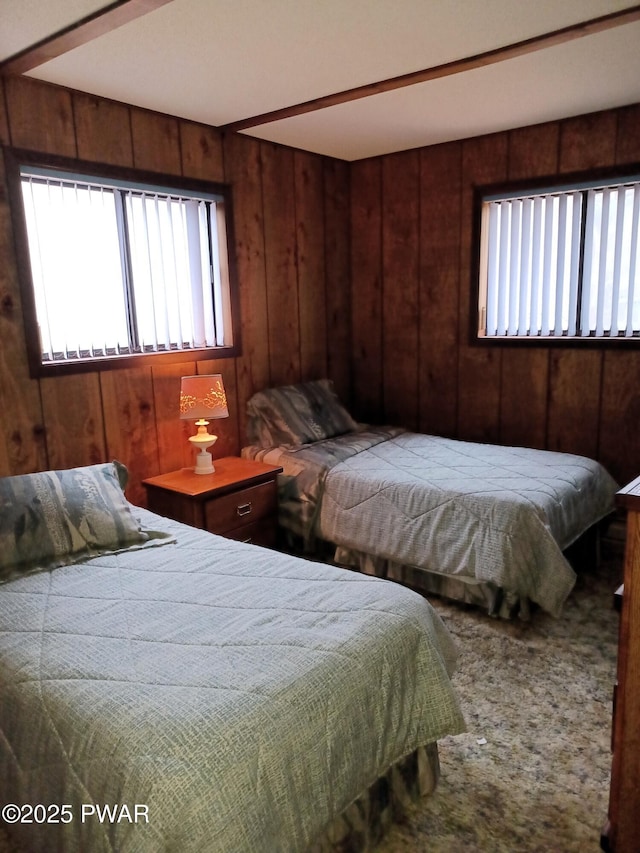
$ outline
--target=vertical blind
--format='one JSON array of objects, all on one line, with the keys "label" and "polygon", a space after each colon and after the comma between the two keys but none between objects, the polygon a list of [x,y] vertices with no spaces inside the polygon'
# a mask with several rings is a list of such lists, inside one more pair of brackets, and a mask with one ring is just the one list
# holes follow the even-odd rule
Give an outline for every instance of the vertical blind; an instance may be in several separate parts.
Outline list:
[{"label": "vertical blind", "polygon": [[579,337],[627,337],[640,335],[640,271],[638,263],[640,181],[622,185],[545,193],[487,201],[483,204],[481,268],[484,284],[481,288],[481,333],[488,336]]},{"label": "vertical blind", "polygon": [[224,221],[223,205],[215,200],[176,196],[145,190],[25,174],[21,175],[35,299],[44,361],[231,345],[231,333],[226,238],[223,243],[217,230]]}]

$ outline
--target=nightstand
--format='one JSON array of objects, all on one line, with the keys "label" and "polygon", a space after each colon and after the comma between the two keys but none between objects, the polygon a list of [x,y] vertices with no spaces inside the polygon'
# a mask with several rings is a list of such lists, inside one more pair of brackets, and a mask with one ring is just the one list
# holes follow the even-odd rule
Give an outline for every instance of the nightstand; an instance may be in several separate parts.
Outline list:
[{"label": "nightstand", "polygon": [[237,457],[214,459],[215,473],[205,475],[195,474],[192,468],[186,468],[146,479],[142,482],[146,489],[148,509],[160,515],[234,539],[270,547],[275,547],[277,532],[277,476],[283,468]]}]

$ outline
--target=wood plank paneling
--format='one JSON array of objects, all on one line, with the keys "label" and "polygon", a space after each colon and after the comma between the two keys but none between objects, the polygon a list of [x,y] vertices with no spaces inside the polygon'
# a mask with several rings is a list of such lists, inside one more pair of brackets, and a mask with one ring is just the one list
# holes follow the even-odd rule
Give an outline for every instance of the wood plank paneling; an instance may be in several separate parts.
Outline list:
[{"label": "wood plank paneling", "polygon": [[621,485],[635,478],[640,472],[640,441],[638,441],[638,425],[640,421],[640,352],[619,350],[608,350],[603,353],[600,364],[602,379],[597,413],[592,417],[597,418],[598,430],[597,458],[601,460]]},{"label": "wood plank paneling", "polygon": [[454,436],[457,430],[459,312],[460,268],[461,166],[461,144],[456,142],[421,149],[420,205],[420,326],[418,376],[419,380],[419,430],[431,434]]},{"label": "wood plank paneling", "polygon": [[383,158],[382,185],[384,204],[382,215],[383,277],[383,377],[384,421],[416,430],[418,422],[418,373],[419,279],[419,242],[420,162],[418,150]]},{"label": "wood plank paneling", "polygon": [[500,383],[502,350],[470,343],[470,320],[477,307],[475,303],[477,288],[472,280],[473,258],[473,192],[475,186],[506,180],[508,135],[504,133],[464,141],[463,145],[462,170],[461,245],[460,278],[460,324],[458,428],[458,435],[470,440],[492,442],[499,440]]},{"label": "wood plank paneling", "polygon": [[140,169],[176,175],[181,175],[181,163],[178,120],[172,117],[159,114],[136,108],[131,108],[131,127],[134,157],[134,166]]},{"label": "wood plank paneling", "polygon": [[48,466],[53,469],[66,468],[99,463],[106,459],[106,447],[99,376],[98,372],[78,375],[46,378],[40,381],[48,456]]},{"label": "wood plank paneling", "polygon": [[[5,451],[0,459],[7,473],[25,473],[50,467],[46,441],[47,427],[44,416],[39,381],[29,378],[21,297],[18,282],[11,221],[6,195],[3,167],[0,213],[0,256],[3,260],[0,283],[0,396],[6,414],[11,416],[2,419],[2,431],[5,437]],[[5,80],[9,138],[12,145],[30,149],[75,156],[76,150],[71,95],[66,91],[37,84],[25,79],[9,78]]]},{"label": "wood plank paneling", "polygon": [[212,420],[208,428],[210,432],[218,436],[217,443],[210,449],[214,458],[236,455],[240,454],[237,396],[235,371],[231,359],[218,359],[216,360],[202,360],[198,362],[198,374],[202,375],[211,374],[221,374],[227,398],[229,417]]},{"label": "wood plank paneling", "polygon": [[[541,448],[546,447],[549,363],[550,350],[545,347],[522,347],[514,346],[503,356],[500,403],[500,443]],[[515,180],[551,176],[558,171],[559,124],[555,122],[511,131],[509,137],[508,179]]]},{"label": "wood plank paneling", "polygon": [[503,351],[500,402],[500,417],[499,440],[501,444],[516,446],[525,446],[544,449],[547,445],[547,416],[548,404],[550,352],[544,348],[514,348]]},{"label": "wood plank paneling", "polygon": [[350,224],[349,219],[349,165],[345,162],[334,160],[324,160],[324,221],[325,243],[325,282],[327,329],[327,362],[328,376],[333,380],[335,389],[341,400],[346,403],[351,399],[350,345],[351,341],[351,317],[349,273]]},{"label": "wood plank paneling", "polygon": [[617,118],[615,111],[606,111],[563,120],[560,124],[560,143],[559,172],[578,171],[612,165],[615,161]]},{"label": "wood plank paneling", "polygon": [[354,416],[362,422],[379,422],[383,417],[382,305],[382,166],[379,158],[354,163],[351,168],[351,290],[353,404]]},{"label": "wood plank paneling", "polygon": [[262,157],[265,263],[267,287],[268,322],[268,334],[270,358],[270,381],[272,385],[288,384],[301,381],[300,350],[299,304],[296,259],[294,151],[264,142],[261,147]]},{"label": "wood plank paneling", "polygon": [[[602,458],[615,471],[632,476],[638,453],[634,439],[637,418],[635,353],[596,347],[474,345],[470,333],[471,316],[475,311],[475,282],[471,281],[473,255],[472,196],[475,185],[555,175],[638,160],[640,110],[637,106],[569,119],[450,144],[463,150],[459,158],[444,146],[420,149],[419,210],[414,210],[413,187],[405,191],[403,215],[407,217],[408,233],[419,222],[420,278],[417,364],[399,329],[392,331],[387,316],[389,294],[404,286],[403,273],[380,260],[381,224],[392,202],[397,203],[390,181],[379,182],[398,155],[351,164],[352,292],[352,364],[355,401],[361,402],[361,419],[379,421],[386,415],[379,388],[382,369],[381,329],[385,329],[385,355],[392,346],[405,382],[413,383],[412,369],[416,374],[420,391],[419,429],[468,439],[558,449]],[[414,173],[410,164],[399,181]],[[404,425],[412,425],[409,413]],[[450,292],[457,285],[455,299]]]},{"label": "wood plank paneling", "polygon": [[188,436],[196,431],[191,421],[181,421],[179,409],[181,376],[196,375],[199,365],[194,361],[186,361],[182,363],[158,366],[152,366],[151,370],[159,465],[159,470],[155,473],[162,473],[193,465],[195,453],[188,441]]},{"label": "wood plank paneling", "polygon": [[71,157],[77,156],[71,95],[69,91],[52,86],[48,86],[26,78],[9,77],[5,81],[9,120],[10,138],[12,146]]},{"label": "wood plank paneling", "polygon": [[322,203],[324,196],[322,159],[316,155],[300,152],[294,152],[294,165],[296,234],[297,255],[296,260],[298,285],[300,344],[300,369],[303,380],[321,378],[327,375],[327,327],[325,309],[326,295],[325,290],[324,207]]},{"label": "wood plank paneling", "polygon": [[79,158],[96,162],[129,167],[133,166],[133,153],[129,110],[125,105],[81,93],[73,93],[73,102],[76,133]]},{"label": "wood plank paneling", "polygon": [[555,349],[550,355],[550,395],[549,399],[548,448],[552,450],[571,452],[595,458],[598,453],[598,431],[602,358],[601,353],[595,350],[581,351],[577,349],[565,350]]},{"label": "wood plank paneling", "polygon": [[[629,479],[640,465],[636,440],[638,369],[636,352],[586,348],[522,349],[472,346],[470,340],[473,185],[514,177],[529,177],[640,160],[640,105],[413,152],[349,164],[302,153],[170,117],[68,91],[29,79],[4,79],[6,113],[0,111],[0,137],[14,145],[92,160],[230,182],[233,190],[243,353],[236,359],[207,363],[186,362],[169,370],[140,369],[103,373],[96,375],[29,380],[11,224],[5,196],[0,199],[0,340],[0,475],[52,467],[72,459],[89,465],[100,452],[103,435],[105,458],[120,457],[133,474],[130,496],[143,500],[140,479],[190,462],[192,456],[173,406],[183,369],[223,373],[230,403],[230,417],[221,423],[216,452],[234,452],[245,443],[245,405],[250,394],[268,385],[328,373],[357,418],[374,422],[384,419],[384,386],[390,413],[427,430],[469,439],[524,443],[600,456],[621,479]],[[388,316],[383,312],[383,295],[391,303]],[[408,256],[401,255],[402,237],[408,245]],[[309,319],[316,311],[316,331]]]},{"label": "wood plank paneling", "polygon": [[203,125],[190,122],[181,122],[179,127],[182,161],[182,173],[187,177],[217,182],[224,182],[223,146],[221,133],[216,129]]},{"label": "wood plank paneling", "polygon": [[261,156],[260,142],[238,135],[228,135],[224,140],[225,179],[232,184],[236,243],[236,254],[240,292],[240,310],[242,334],[242,354],[237,360],[237,387],[239,418],[241,425],[240,444],[247,442],[245,413],[247,400],[255,392],[269,386],[270,380],[267,292],[264,246],[264,227],[262,193]]},{"label": "wood plank paneling", "polygon": [[0,291],[0,474],[15,474],[26,473],[47,467],[44,425],[38,382],[29,378],[21,303],[13,241],[13,232],[4,176],[4,167],[0,175]]},{"label": "wood plank paneling", "polygon": [[[638,425],[640,421],[640,352],[606,349],[603,355],[603,376],[600,409],[599,438],[599,456],[620,484],[628,483],[640,473],[640,442],[638,438]],[[622,109],[617,112],[616,165],[640,162],[640,104]]]},{"label": "wood plank paneling", "polygon": [[[130,468],[132,500],[145,500],[139,484],[144,477],[193,463],[187,427],[179,421],[176,406],[180,375],[190,372],[222,372],[229,401],[230,417],[216,424],[219,437],[213,455],[236,454],[245,442],[245,402],[252,393],[273,383],[299,380],[302,370],[313,376],[327,375],[328,366],[326,326],[330,317],[338,346],[332,355],[334,372],[348,388],[348,314],[341,307],[349,302],[348,207],[348,165],[300,153],[296,162],[293,151],[240,136],[223,137],[219,130],[31,80],[12,78],[0,81],[6,92],[0,112],[0,138],[15,145],[82,159],[231,183],[240,289],[242,354],[236,359],[192,362],[165,367],[29,380],[10,217],[5,196],[0,199],[0,249],[4,261],[0,275],[0,475],[73,464],[91,464],[100,455],[119,458]],[[326,298],[324,265],[331,259],[332,300]],[[333,184],[324,182],[324,164],[331,164]],[[301,297],[298,301],[298,268],[301,275]],[[338,311],[340,323],[332,322]]]},{"label": "wood plank paneling", "polygon": [[627,163],[640,163],[640,105],[636,104],[619,110],[617,114],[616,163],[620,164]]},{"label": "wood plank paneling", "polygon": [[[101,102],[100,107],[96,100],[54,88],[31,84],[27,89],[18,88],[14,96],[20,108],[20,137],[19,144],[27,148],[109,162],[118,162],[118,156],[124,156],[126,165],[130,165],[131,149],[128,115],[126,108],[107,102]],[[105,449],[104,423],[98,373],[46,379],[39,382],[43,413],[43,422],[46,426],[47,468],[61,468],[96,463],[104,459]],[[23,115],[25,103],[29,103],[32,109],[43,110],[43,115],[33,114],[32,124],[27,124]],[[42,125],[48,125],[44,145]],[[82,141],[82,153],[78,146],[78,140]]]},{"label": "wood plank paneling", "polygon": [[553,175],[557,172],[560,129],[559,122],[552,122],[509,131],[508,179],[514,181]]},{"label": "wood plank paneling", "polygon": [[[548,448],[555,450],[565,450],[596,457],[599,450],[599,438],[601,389],[604,349],[596,348],[583,351],[575,348],[553,350],[551,355],[548,421]],[[559,159],[559,173],[613,165],[616,145],[617,119],[614,111],[564,120],[561,124]]]},{"label": "wood plank paneling", "polygon": [[141,479],[161,473],[151,367],[105,371],[100,374],[100,380],[104,414],[107,458],[121,460],[129,469],[129,480],[126,492],[129,499],[134,503],[144,505],[146,497]]},{"label": "wood plank paneling", "polygon": [[600,423],[598,456],[621,485],[628,482],[640,474],[640,442],[638,438],[638,426],[640,422],[640,354],[636,352],[616,352],[606,352],[603,367],[602,398],[600,406]]}]

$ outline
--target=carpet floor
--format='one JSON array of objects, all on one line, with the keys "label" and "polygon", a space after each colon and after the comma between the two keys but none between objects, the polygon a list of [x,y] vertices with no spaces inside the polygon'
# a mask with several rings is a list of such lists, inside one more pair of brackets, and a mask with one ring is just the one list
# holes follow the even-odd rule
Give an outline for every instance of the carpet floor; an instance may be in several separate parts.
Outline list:
[{"label": "carpet floor", "polygon": [[433,599],[434,604],[458,642],[460,661],[454,680],[461,697],[468,733],[440,741],[441,780],[435,794],[411,812],[404,824],[394,826],[376,853],[419,851],[434,853],[595,853],[600,850],[600,834],[607,817],[611,761],[612,692],[615,678],[619,616],[613,605],[613,594],[622,579],[622,556],[609,555],[597,570],[581,573],[560,621],[537,611],[529,623],[493,621],[482,614]]},{"label": "carpet floor", "polygon": [[[433,598],[434,605],[457,640],[461,658],[453,680],[460,694],[468,732],[440,741],[441,780],[435,794],[415,807],[401,824],[395,824],[375,853],[539,853],[596,853],[607,812],[611,761],[610,742],[613,687],[616,667],[618,616],[613,606],[613,593],[621,579],[621,556],[618,552],[606,555],[598,569],[581,572],[561,620],[537,611],[529,623],[496,621],[479,612]],[[29,853],[13,844],[0,825],[0,853]]]}]

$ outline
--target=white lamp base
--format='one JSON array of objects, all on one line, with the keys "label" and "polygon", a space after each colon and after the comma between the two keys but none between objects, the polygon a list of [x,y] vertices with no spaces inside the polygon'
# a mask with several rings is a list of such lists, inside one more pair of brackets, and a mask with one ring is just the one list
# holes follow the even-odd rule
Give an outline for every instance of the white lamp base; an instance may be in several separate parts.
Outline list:
[{"label": "white lamp base", "polygon": [[211,453],[206,450],[217,441],[217,436],[208,433],[207,428],[208,421],[201,419],[195,423],[198,427],[197,434],[189,437],[189,441],[200,451],[196,456],[196,463],[194,471],[197,474],[209,474],[214,473],[215,469],[213,463]]},{"label": "white lamp base", "polygon": [[213,463],[211,454],[203,449],[196,456],[196,463],[194,473],[199,474],[209,474],[214,473],[215,469]]}]

